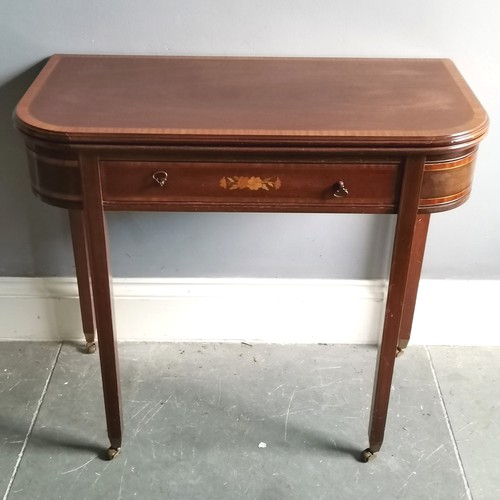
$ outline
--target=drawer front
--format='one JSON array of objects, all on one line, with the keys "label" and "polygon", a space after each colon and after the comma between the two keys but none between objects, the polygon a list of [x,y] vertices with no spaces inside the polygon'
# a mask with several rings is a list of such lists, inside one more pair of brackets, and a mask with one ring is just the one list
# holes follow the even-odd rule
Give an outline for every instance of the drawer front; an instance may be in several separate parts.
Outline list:
[{"label": "drawer front", "polygon": [[398,164],[368,164],[242,163],[157,162],[153,161],[115,161],[108,160],[100,162],[104,203],[109,207],[119,209],[119,203],[138,209],[152,209],[156,203],[160,209],[196,210],[200,204],[204,209],[239,210],[246,207],[250,210],[307,211],[339,211],[373,209],[382,212],[392,212],[397,205],[401,174]]}]

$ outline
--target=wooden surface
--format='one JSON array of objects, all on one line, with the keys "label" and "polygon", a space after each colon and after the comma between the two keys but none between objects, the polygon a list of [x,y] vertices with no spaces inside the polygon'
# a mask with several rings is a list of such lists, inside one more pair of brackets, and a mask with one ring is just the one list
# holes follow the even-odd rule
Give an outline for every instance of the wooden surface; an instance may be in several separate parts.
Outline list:
[{"label": "wooden surface", "polygon": [[[416,244],[415,231],[418,215],[418,205],[424,170],[425,160],[422,156],[413,155],[408,157],[405,167],[405,173],[401,193],[401,202],[396,227],[386,306],[381,344],[379,350],[375,385],[369,431],[370,451],[374,453],[380,450],[383,440],[391,389],[394,365],[405,307],[405,299],[408,292],[408,284],[411,266],[411,256]],[[410,304],[406,303],[407,309]]]},{"label": "wooden surface", "polygon": [[313,142],[318,140],[332,144],[349,143],[378,145],[399,144],[422,146],[448,145],[467,142],[484,134],[487,119],[484,111],[451,62],[447,60],[329,59],[214,58],[94,56],[52,56],[41,76],[18,106],[17,115],[21,124],[27,128],[56,134],[59,140],[95,141],[110,140],[117,141],[170,139],[198,141],[233,139],[276,141],[287,140]]},{"label": "wooden surface", "polygon": [[359,213],[394,213],[398,215],[394,243],[384,326],[380,348],[370,425],[370,448],[361,455],[365,459],[380,450],[384,436],[396,351],[408,343],[423,258],[430,213],[449,210],[463,203],[470,194],[478,146],[487,129],[488,117],[450,60],[288,59],[120,57],[98,56],[53,56],[17,107],[14,121],[25,139],[33,191],[45,201],[71,210],[72,232],[84,327],[88,342],[93,339],[94,319],[98,335],[107,424],[112,457],[121,446],[123,422],[121,412],[118,365],[107,248],[105,210],[228,211]]},{"label": "wooden surface", "polygon": [[83,214],[81,210],[69,210],[69,217],[73,248],[75,256],[75,272],[77,276],[78,290],[79,298],[81,306],[81,312],[83,331],[87,342],[90,346],[95,343],[95,329],[94,309],[91,289],[90,276],[90,271],[88,261],[88,249],[86,244],[85,225],[83,218]]}]

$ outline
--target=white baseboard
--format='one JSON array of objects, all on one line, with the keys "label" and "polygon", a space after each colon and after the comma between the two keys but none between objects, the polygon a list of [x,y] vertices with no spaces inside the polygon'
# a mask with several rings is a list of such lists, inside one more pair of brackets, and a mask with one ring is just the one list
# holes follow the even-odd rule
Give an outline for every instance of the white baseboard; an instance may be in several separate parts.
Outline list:
[{"label": "white baseboard", "polygon": [[[364,281],[283,279],[115,279],[113,283],[118,340],[169,341],[240,341],[286,343],[376,343],[379,337],[383,316],[386,282],[381,280]],[[500,345],[500,281],[422,280],[415,314],[412,343],[438,345]],[[0,278],[0,340],[82,340],[76,282],[73,278]]]}]

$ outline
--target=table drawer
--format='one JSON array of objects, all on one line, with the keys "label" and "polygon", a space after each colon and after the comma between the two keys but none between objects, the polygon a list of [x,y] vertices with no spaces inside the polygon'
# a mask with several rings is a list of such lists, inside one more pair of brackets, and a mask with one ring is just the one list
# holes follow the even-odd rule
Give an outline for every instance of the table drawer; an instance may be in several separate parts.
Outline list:
[{"label": "table drawer", "polygon": [[285,211],[293,205],[304,207],[310,206],[321,211],[342,211],[342,207],[369,207],[378,206],[382,209],[396,207],[401,175],[398,164],[379,164],[375,163],[359,164],[254,163],[121,161],[107,160],[100,162],[104,202],[109,205],[120,203],[131,204],[154,204],[189,209],[190,203],[193,209],[200,204],[229,209],[233,206],[247,205],[259,210],[259,205],[272,209],[274,204],[279,205],[276,211]]}]

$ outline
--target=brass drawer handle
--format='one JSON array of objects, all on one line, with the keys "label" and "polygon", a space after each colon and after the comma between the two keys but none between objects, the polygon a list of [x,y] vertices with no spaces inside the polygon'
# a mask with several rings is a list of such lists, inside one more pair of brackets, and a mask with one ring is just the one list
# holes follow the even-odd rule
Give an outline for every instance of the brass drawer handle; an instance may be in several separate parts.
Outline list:
[{"label": "brass drawer handle", "polygon": [[154,173],[153,172],[152,178],[161,186],[159,187],[163,187],[167,181],[168,177],[168,174],[164,171],[158,171]]},{"label": "brass drawer handle", "polygon": [[337,198],[343,198],[348,196],[349,192],[347,188],[345,186],[343,181],[339,181],[334,184],[333,189],[333,196]]}]

